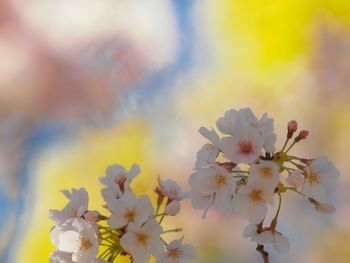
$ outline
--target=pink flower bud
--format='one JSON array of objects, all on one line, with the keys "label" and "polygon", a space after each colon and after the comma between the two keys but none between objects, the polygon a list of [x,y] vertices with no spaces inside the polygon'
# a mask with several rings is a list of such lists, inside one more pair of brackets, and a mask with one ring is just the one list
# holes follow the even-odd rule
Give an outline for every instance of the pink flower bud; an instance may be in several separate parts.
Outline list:
[{"label": "pink flower bud", "polygon": [[308,137],[309,133],[309,131],[307,130],[302,130],[299,134],[295,139],[295,142],[297,142],[303,139],[306,139]]},{"label": "pink flower bud", "polygon": [[287,137],[288,139],[292,138],[292,137],[294,133],[297,129],[298,127],[298,123],[294,120],[290,121],[289,120],[287,128],[288,130]]},{"label": "pink flower bud", "polygon": [[330,204],[326,203],[319,203],[315,205],[315,209],[319,212],[324,213],[334,213],[335,211],[335,207]]},{"label": "pink flower bud", "polygon": [[87,221],[93,222],[97,222],[101,219],[101,215],[96,211],[87,211],[84,215],[84,219]]}]

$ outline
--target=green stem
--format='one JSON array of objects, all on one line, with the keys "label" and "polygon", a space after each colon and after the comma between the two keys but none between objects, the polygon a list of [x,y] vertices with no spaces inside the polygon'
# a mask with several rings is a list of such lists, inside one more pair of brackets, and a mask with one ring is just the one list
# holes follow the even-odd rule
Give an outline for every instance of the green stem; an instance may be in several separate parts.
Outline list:
[{"label": "green stem", "polygon": [[296,141],[294,141],[285,152],[285,153],[289,153],[288,152],[296,143]]},{"label": "green stem", "polygon": [[180,228],[177,228],[168,230],[162,232],[161,234],[173,232],[179,232],[183,230]]},{"label": "green stem", "polygon": [[281,202],[282,198],[281,197],[281,193],[278,193],[279,200],[278,207],[276,214],[272,221],[273,222],[277,223],[277,220],[280,212],[281,206]]},{"label": "green stem", "polygon": [[290,139],[288,138],[287,138],[280,152],[284,152],[283,151],[287,145],[287,144]]},{"label": "green stem", "polygon": [[301,192],[297,190],[296,189],[296,188],[287,187],[286,189],[287,189],[294,192],[299,194],[303,196],[304,198],[305,196],[306,195]]}]

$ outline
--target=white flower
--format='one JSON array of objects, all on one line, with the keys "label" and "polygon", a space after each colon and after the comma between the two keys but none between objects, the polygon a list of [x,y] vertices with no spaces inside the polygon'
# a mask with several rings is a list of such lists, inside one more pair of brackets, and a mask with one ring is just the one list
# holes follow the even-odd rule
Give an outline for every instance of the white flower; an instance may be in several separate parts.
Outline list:
[{"label": "white flower", "polygon": [[230,206],[232,199],[232,195],[235,190],[235,183],[236,181],[231,174],[224,169],[224,168],[217,165],[213,165],[213,166],[202,168],[194,172],[189,178],[189,182],[192,188],[197,192],[207,195],[214,195],[214,206],[218,208],[220,211],[227,212],[227,206]]},{"label": "white flower", "polygon": [[174,201],[172,200],[180,201],[185,198],[187,197],[187,193],[183,192],[181,187],[174,181],[170,179],[169,179],[165,181],[161,180],[159,176],[158,179],[158,183],[157,192],[161,193],[164,196],[168,197],[169,200]]},{"label": "white flower", "polygon": [[197,153],[195,165],[195,169],[198,169],[215,163],[216,161],[216,159],[219,154],[220,150],[212,144],[206,144],[202,146],[202,147]]},{"label": "white flower", "polygon": [[216,123],[218,130],[224,134],[235,136],[240,127],[244,126],[255,129],[263,138],[263,145],[264,149],[268,152],[274,152],[275,150],[276,135],[273,131],[273,119],[269,118],[265,112],[259,121],[250,108],[244,108],[237,111],[232,109],[225,112],[224,117],[219,118]]},{"label": "white flower", "polygon": [[252,241],[254,241],[258,244],[263,244],[261,245],[268,244],[272,244],[274,248],[279,254],[283,254],[288,252],[290,247],[289,239],[277,231],[267,230],[258,234],[252,238]]},{"label": "white flower", "polygon": [[306,175],[302,189],[302,191],[307,197],[312,198],[322,203],[326,202],[327,198],[326,197],[327,190],[331,188],[335,183],[336,180],[339,176],[339,172],[329,160],[325,156],[320,156],[313,160],[309,166],[305,168]]},{"label": "white flower", "polygon": [[69,202],[61,211],[57,210],[50,210],[50,213],[49,218],[54,221],[57,225],[61,225],[63,224],[70,219],[74,218],[78,218],[82,217],[87,210],[88,208],[88,194],[84,188],[79,188],[81,189],[74,189],[70,192],[67,190],[63,190],[62,192],[69,200]]},{"label": "white flower", "polygon": [[234,196],[233,203],[237,212],[244,218],[247,218],[250,222],[254,224],[258,224],[265,218],[267,211],[267,203],[273,206],[274,202],[273,198],[274,190],[269,183],[265,183],[260,181],[249,181],[248,179],[248,184],[240,187],[238,191]]},{"label": "white flower", "polygon": [[243,231],[243,237],[248,238],[249,236],[251,240],[258,234],[257,230],[257,226],[254,224],[250,224],[244,228]]},{"label": "white flower", "polygon": [[190,192],[190,196],[192,207],[195,209],[202,209],[204,210],[202,218],[205,218],[208,210],[214,204],[215,198],[214,194],[206,194],[198,192],[198,191],[193,190]]},{"label": "white flower", "polygon": [[60,234],[58,238],[58,250],[68,253],[72,253],[72,261],[79,263],[93,263],[98,252],[99,244],[98,238],[95,231],[93,227],[83,220],[75,219],[72,224],[72,230],[65,231]]},{"label": "white flower", "polygon": [[143,227],[135,226],[132,222],[128,225],[126,234],[123,235],[120,240],[120,243],[123,249],[131,255],[134,263],[146,263],[150,257],[151,253],[154,257],[159,258],[163,253],[164,249],[163,244],[160,238],[160,234],[162,233],[163,229],[155,219],[149,219]]},{"label": "white flower", "polygon": [[180,202],[175,200],[173,201],[172,201],[168,204],[166,205],[165,210],[165,214],[172,216],[178,215],[177,214],[181,211],[179,210],[181,209]]},{"label": "white flower", "polygon": [[166,248],[168,250],[155,262],[157,263],[161,263],[159,262],[166,263],[185,263],[190,259],[196,259],[196,254],[195,250],[192,246],[187,244],[183,245],[182,246],[182,241],[183,237],[179,240],[175,240],[168,244]]},{"label": "white flower", "polygon": [[152,205],[148,196],[143,195],[136,199],[134,193],[130,191],[125,193],[121,199],[113,200],[107,203],[108,208],[112,213],[108,220],[109,225],[113,228],[117,229],[125,226],[131,222],[138,226],[145,222],[154,215],[154,211]]},{"label": "white flower", "polygon": [[257,180],[262,180],[266,183],[271,185],[271,187],[275,187],[278,183],[280,178],[279,171],[279,167],[275,162],[271,161],[260,160],[259,163],[254,165],[249,168],[249,174],[250,172],[249,179],[250,181]]},{"label": "white flower", "polygon": [[301,172],[296,170],[291,172],[286,180],[288,184],[297,188],[301,186],[303,181],[303,176]]},{"label": "white flower", "polygon": [[235,129],[235,136],[223,137],[221,141],[221,149],[224,155],[224,157],[230,160],[235,163],[250,163],[254,161],[261,155],[261,151],[264,143],[263,137],[259,134],[257,130],[247,125],[241,125]]},{"label": "white flower", "polygon": [[68,253],[57,250],[50,255],[50,263],[73,263],[72,258],[72,253]]},{"label": "white flower", "polygon": [[124,167],[120,165],[116,164],[107,167],[106,172],[106,176],[101,178],[100,177],[100,182],[107,187],[102,190],[102,194],[105,201],[107,201],[120,198],[125,191],[129,191],[130,189],[129,185],[132,180],[140,173],[140,169],[138,165],[134,164],[131,167],[129,171],[126,171]]},{"label": "white flower", "polygon": [[219,136],[213,128],[210,132],[210,130],[204,127],[201,127],[199,130],[200,134],[207,139],[218,149],[220,149],[220,138]]}]

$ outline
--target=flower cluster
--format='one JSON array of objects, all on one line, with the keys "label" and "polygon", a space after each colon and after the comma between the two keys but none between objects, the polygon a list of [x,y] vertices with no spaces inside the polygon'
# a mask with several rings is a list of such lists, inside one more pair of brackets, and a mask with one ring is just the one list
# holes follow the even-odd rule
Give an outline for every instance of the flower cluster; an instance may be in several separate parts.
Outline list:
[{"label": "flower cluster", "polygon": [[[288,122],[286,140],[281,150],[275,151],[276,135],[274,131],[273,120],[265,113],[259,120],[248,107],[237,111],[232,109],[226,112],[223,117],[219,118],[216,123],[216,127],[223,134],[222,138],[214,129],[200,128],[199,131],[209,142],[198,151],[194,171],[190,176],[189,181],[191,188],[190,197],[194,208],[204,210],[203,217],[205,217],[208,210],[213,207],[224,213],[236,212],[249,221],[249,225],[243,230],[243,236],[248,237],[257,244],[257,249],[264,258],[264,262],[268,262],[268,254],[264,249],[264,245],[271,244],[276,251],[281,254],[289,250],[289,239],[276,229],[280,210],[282,197],[285,192],[291,191],[300,195],[310,202],[318,212],[331,213],[336,209],[327,201],[327,196],[339,176],[339,172],[327,158],[322,156],[311,159],[297,157],[288,153],[295,144],[308,137],[309,133],[307,130],[302,130],[295,136],[298,126],[295,120]],[[269,224],[263,224],[269,208],[275,206],[275,198],[278,203],[275,216]]]},{"label": "flower cluster", "polygon": [[143,195],[137,197],[130,186],[131,181],[139,174],[140,170],[137,165],[133,165],[129,171],[119,165],[111,165],[106,170],[106,176],[100,179],[101,183],[105,186],[102,190],[102,195],[106,203],[104,207],[108,210],[108,216],[102,215],[100,212],[88,209],[88,193],[84,188],[61,191],[69,200],[68,204],[61,210],[50,210],[50,218],[54,221],[55,225],[51,231],[51,240],[57,249],[50,257],[50,263],[108,263],[116,262],[118,255],[129,255],[133,263],[145,263],[150,259],[151,255],[155,257],[158,263],[184,263],[197,257],[193,246],[182,243],[183,237],[168,243],[163,239],[162,235],[171,232],[178,232],[182,229],[163,230],[161,223],[166,216],[176,216],[180,210],[180,201],[188,196],[177,183],[171,180],[162,181],[159,177],[158,184],[155,190],[158,196],[156,209],[154,210],[149,196]]}]

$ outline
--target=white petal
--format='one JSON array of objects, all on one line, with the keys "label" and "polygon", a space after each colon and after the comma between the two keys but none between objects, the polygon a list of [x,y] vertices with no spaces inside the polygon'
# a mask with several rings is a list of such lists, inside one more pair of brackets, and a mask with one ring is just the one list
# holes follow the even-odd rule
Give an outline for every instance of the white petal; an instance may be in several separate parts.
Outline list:
[{"label": "white petal", "polygon": [[179,201],[173,201],[171,202],[167,205],[165,209],[165,213],[168,215],[174,216],[177,215],[180,211],[181,206]]},{"label": "white petal", "polygon": [[283,254],[288,252],[290,248],[290,243],[288,238],[280,234],[276,233],[275,236],[275,242],[273,242],[273,246],[276,251],[280,254]]},{"label": "white petal", "polygon": [[67,231],[62,233],[61,233],[59,237],[59,243],[58,248],[60,251],[72,253],[78,250],[79,248],[79,241],[80,235],[78,232],[72,231]]},{"label": "white petal", "polygon": [[252,236],[252,240],[256,242],[258,244],[270,244],[272,243],[274,238],[272,232],[270,231],[264,231],[259,234],[253,237]]},{"label": "white petal", "polygon": [[200,134],[211,142],[218,148],[220,148],[220,140],[219,136],[215,131],[213,128],[211,131],[204,127],[201,127],[199,130]]},{"label": "white petal", "polygon": [[244,228],[243,231],[243,237],[247,237],[245,238],[255,236],[257,233],[257,229],[256,225],[252,224],[250,224]]}]

